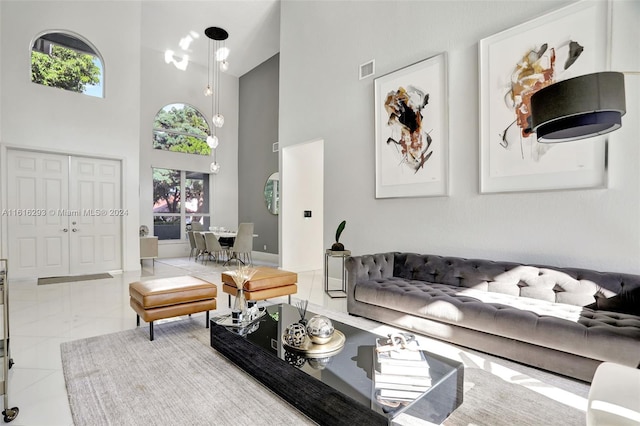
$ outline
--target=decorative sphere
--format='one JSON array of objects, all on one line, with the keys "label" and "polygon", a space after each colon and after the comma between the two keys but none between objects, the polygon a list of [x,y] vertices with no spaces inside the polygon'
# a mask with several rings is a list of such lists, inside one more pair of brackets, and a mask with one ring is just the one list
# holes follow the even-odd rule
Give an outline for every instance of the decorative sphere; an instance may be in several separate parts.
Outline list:
[{"label": "decorative sphere", "polygon": [[286,328],[285,335],[284,337],[286,342],[290,345],[294,347],[299,347],[304,343],[306,335],[307,334],[304,325],[297,323],[293,323]]},{"label": "decorative sphere", "polygon": [[292,365],[299,368],[303,366],[306,362],[306,358],[302,355],[293,353],[285,350],[284,357],[285,361],[291,365]]},{"label": "decorative sphere", "polygon": [[213,135],[215,136],[207,136],[206,142],[209,147],[213,149],[217,148],[217,147],[219,143],[217,136]]},{"label": "decorative sphere", "polygon": [[332,358],[330,357],[325,357],[323,358],[312,358],[307,360],[308,364],[313,368],[317,370],[321,370],[325,369],[330,362]]},{"label": "decorative sphere", "polygon": [[224,117],[223,115],[218,113],[219,114],[214,115],[212,119],[212,122],[215,127],[220,128],[224,125]]},{"label": "decorative sphere", "polygon": [[330,341],[332,337],[334,332],[334,328],[332,323],[330,319],[324,316],[320,315],[316,315],[310,319],[307,324],[307,333],[310,339],[313,343],[320,344],[324,344]]}]

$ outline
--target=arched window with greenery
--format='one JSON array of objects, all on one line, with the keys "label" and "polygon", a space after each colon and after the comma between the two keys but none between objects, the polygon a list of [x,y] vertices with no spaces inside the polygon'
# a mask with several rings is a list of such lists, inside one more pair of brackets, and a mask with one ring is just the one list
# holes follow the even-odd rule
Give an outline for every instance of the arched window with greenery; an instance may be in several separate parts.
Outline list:
[{"label": "arched window with greenery", "polygon": [[208,123],[203,114],[191,105],[179,103],[175,103],[164,106],[155,116],[153,130],[153,148],[158,149],[179,152],[203,155],[211,155],[211,149],[207,144],[207,137],[210,133],[210,128]]},{"label": "arched window with greenery", "polygon": [[36,38],[31,48],[31,81],[35,83],[101,98],[104,98],[104,65],[101,57],[95,48],[86,40],[77,35],[68,32],[52,31],[43,34]]}]

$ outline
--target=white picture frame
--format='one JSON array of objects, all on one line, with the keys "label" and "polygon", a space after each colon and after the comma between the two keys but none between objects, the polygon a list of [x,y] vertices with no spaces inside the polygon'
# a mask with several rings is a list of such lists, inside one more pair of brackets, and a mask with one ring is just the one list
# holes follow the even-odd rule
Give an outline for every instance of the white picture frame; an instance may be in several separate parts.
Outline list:
[{"label": "white picture frame", "polygon": [[442,53],[375,79],[374,84],[375,110],[375,198],[448,196],[448,147],[449,143],[448,112],[447,53]]},{"label": "white picture frame", "polygon": [[[479,44],[480,76],[480,193],[563,190],[607,187],[606,157],[607,139],[603,136],[565,143],[547,144],[539,143],[530,128],[530,115],[527,98],[540,88],[541,81],[548,85],[561,80],[608,69],[609,33],[609,2],[582,1],[568,6],[481,40]],[[552,68],[551,60],[555,55],[555,61]]]}]

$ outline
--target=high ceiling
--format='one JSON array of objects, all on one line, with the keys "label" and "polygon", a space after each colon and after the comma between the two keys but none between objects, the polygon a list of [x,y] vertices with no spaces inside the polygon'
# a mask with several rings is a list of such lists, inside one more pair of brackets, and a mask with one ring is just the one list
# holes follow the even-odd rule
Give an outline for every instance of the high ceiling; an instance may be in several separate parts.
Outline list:
[{"label": "high ceiling", "polygon": [[208,0],[190,1],[175,0],[171,1],[142,1],[142,43],[143,47],[164,53],[168,50],[173,51],[173,58],[179,63],[186,54],[190,63],[194,62],[207,66],[209,40],[204,34],[205,29],[212,26],[222,27],[230,34],[225,44],[230,50],[228,73],[239,77],[279,52],[280,12],[280,0]]}]

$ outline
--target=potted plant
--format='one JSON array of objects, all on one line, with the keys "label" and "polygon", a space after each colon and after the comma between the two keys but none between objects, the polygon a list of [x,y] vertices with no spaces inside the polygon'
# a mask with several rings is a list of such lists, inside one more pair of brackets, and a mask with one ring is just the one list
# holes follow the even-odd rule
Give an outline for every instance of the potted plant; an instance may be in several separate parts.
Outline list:
[{"label": "potted plant", "polygon": [[347,222],[343,220],[339,225],[336,231],[336,236],[335,238],[336,240],[331,247],[332,252],[333,251],[344,251],[344,245],[338,241],[345,227],[346,223]]}]

